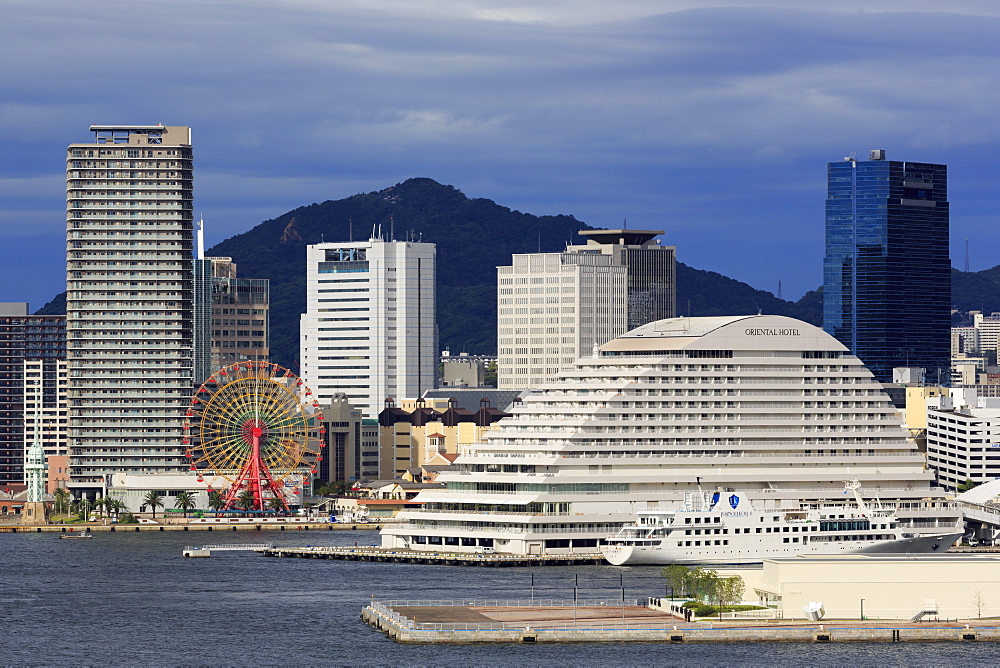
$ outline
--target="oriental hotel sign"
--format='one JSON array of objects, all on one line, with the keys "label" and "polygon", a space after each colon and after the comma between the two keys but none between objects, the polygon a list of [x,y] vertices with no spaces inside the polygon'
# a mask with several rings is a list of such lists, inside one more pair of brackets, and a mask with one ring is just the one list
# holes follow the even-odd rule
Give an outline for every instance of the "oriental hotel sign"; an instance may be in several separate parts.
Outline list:
[{"label": "oriental hotel sign", "polygon": [[745,335],[750,336],[798,336],[800,333],[799,329],[791,328],[745,328]]}]

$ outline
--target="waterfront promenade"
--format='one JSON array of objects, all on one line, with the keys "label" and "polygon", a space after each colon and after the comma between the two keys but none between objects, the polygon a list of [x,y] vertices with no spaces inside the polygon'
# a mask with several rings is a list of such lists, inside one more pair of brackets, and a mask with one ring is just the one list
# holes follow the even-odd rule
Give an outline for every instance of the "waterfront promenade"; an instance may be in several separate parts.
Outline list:
[{"label": "waterfront promenade", "polygon": [[175,521],[166,523],[118,524],[84,523],[29,526],[17,524],[0,525],[0,533],[69,533],[87,531],[92,533],[107,532],[115,533],[126,532],[202,531],[214,532],[225,531],[331,531],[358,530],[370,531],[382,529],[382,524],[366,523],[356,524],[317,522],[298,522],[285,524],[270,522],[252,522],[203,524]]}]

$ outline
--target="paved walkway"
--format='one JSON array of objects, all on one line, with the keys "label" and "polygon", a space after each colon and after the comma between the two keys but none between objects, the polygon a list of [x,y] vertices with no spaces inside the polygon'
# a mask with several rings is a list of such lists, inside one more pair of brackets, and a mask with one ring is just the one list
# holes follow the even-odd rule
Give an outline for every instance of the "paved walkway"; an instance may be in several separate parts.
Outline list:
[{"label": "paved walkway", "polygon": [[683,623],[681,619],[667,613],[640,606],[580,606],[575,608],[564,606],[477,606],[473,607],[455,606],[405,606],[393,607],[394,611],[418,623],[464,624],[469,623],[504,623],[516,626],[528,626],[535,628],[591,627],[599,625],[604,628],[633,627],[644,623],[659,625]]}]

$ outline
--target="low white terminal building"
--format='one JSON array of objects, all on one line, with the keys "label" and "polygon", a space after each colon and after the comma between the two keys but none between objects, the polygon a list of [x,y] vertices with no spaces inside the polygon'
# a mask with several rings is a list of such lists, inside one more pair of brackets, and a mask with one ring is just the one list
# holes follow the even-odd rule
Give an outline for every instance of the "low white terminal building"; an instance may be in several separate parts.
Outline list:
[{"label": "low white terminal building", "polygon": [[777,607],[784,619],[806,619],[804,607],[814,602],[821,602],[828,620],[878,620],[907,621],[919,616],[925,619],[976,619],[1000,616],[1000,555],[972,554],[949,554],[940,556],[854,555],[814,557],[786,557],[765,559],[761,568],[717,569],[722,575],[739,575],[746,583],[746,600]]}]

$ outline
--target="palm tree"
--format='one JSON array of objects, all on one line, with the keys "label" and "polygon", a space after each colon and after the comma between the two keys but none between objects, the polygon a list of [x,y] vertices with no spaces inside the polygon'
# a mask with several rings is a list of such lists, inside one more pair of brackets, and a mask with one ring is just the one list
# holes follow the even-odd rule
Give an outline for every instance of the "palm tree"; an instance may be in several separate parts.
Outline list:
[{"label": "palm tree", "polygon": [[225,505],[225,501],[221,492],[214,490],[210,490],[208,494],[209,499],[208,504],[209,507],[216,512],[220,512]]},{"label": "palm tree", "polygon": [[128,510],[126,505],[121,499],[113,498],[109,500],[110,502],[109,509],[114,515],[115,520],[118,521],[121,512]]},{"label": "palm tree", "polygon": [[287,510],[286,505],[282,499],[276,496],[268,499],[267,506],[268,509],[274,511],[278,511],[278,512]]},{"label": "palm tree", "polygon": [[93,501],[93,507],[96,512],[103,516],[106,502],[109,500],[107,497],[99,497]]},{"label": "palm tree", "polygon": [[187,517],[187,512],[196,506],[195,497],[193,493],[189,491],[182,491],[177,494],[175,501],[175,507],[181,509],[185,518]]},{"label": "palm tree", "polygon": [[151,508],[153,517],[155,519],[156,507],[164,507],[162,497],[158,492],[151,490],[147,494],[143,499],[143,504]]},{"label": "palm tree", "polygon": [[55,508],[57,513],[65,513],[66,509],[66,502],[69,497],[69,493],[65,488],[59,487],[54,491],[55,503]]},{"label": "palm tree", "polygon": [[252,509],[256,504],[256,499],[254,494],[250,489],[245,489],[239,494],[237,502],[240,508],[247,511]]}]

